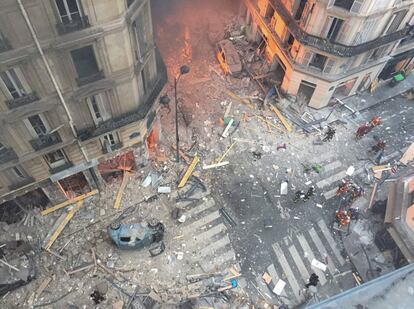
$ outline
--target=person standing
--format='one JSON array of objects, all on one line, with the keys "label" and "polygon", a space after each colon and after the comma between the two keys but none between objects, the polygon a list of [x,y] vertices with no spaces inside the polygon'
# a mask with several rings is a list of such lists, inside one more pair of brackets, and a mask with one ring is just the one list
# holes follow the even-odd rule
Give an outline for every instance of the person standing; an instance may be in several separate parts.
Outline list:
[{"label": "person standing", "polygon": [[314,286],[316,287],[319,281],[319,277],[314,273],[313,272],[308,280],[309,282],[304,286],[307,288],[311,287],[309,286]]}]

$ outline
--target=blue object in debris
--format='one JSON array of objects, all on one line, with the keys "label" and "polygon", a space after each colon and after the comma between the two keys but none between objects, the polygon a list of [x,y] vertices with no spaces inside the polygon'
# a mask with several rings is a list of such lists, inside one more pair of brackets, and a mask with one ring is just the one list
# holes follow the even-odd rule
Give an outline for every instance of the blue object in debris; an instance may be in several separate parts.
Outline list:
[{"label": "blue object in debris", "polygon": [[271,87],[266,96],[266,98],[269,98],[277,94],[275,87],[274,85],[273,87]]},{"label": "blue object in debris", "polygon": [[236,279],[232,279],[231,282],[232,288],[236,288],[238,285],[238,284]]}]

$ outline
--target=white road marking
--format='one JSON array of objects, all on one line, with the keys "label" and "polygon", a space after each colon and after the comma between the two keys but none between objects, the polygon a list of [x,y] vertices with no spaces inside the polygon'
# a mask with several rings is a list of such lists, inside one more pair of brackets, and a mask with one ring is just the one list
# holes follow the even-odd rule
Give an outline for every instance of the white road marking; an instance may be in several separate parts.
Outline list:
[{"label": "white road marking", "polygon": [[328,200],[334,197],[335,197],[336,193],[336,192],[338,188],[335,187],[335,188],[331,190],[326,192],[323,194],[326,200]]},{"label": "white road marking", "polygon": [[300,288],[298,283],[292,270],[289,265],[283,252],[280,247],[276,242],[272,246],[275,253],[277,257],[278,262],[280,263],[290,285],[297,300],[299,301],[301,300],[300,293],[301,288]]},{"label": "white road marking", "polygon": [[323,188],[346,177],[346,170],[344,170],[327,178],[320,181],[316,183],[317,187],[322,188]]},{"label": "white road marking", "polygon": [[323,168],[322,172],[325,173],[335,169],[342,166],[342,163],[339,161],[335,161],[333,162],[323,166]]},{"label": "white road marking", "polygon": [[197,255],[200,256],[204,256],[215,255],[215,252],[219,249],[226,246],[226,245],[230,244],[230,240],[227,234],[224,237],[214,242],[207,246],[203,246],[203,250],[202,248]]},{"label": "white road marking", "polygon": [[301,274],[302,278],[304,281],[306,283],[310,276],[310,275],[298,253],[297,249],[293,245],[289,247],[289,251],[293,259]]},{"label": "white road marking", "polygon": [[317,223],[321,230],[324,236],[328,242],[341,266],[345,264],[345,261],[339,251],[334,240],[325,223],[323,220],[319,220]]},{"label": "white road marking", "polygon": [[222,223],[219,224],[204,232],[200,234],[201,233],[198,233],[193,235],[192,234],[190,239],[184,241],[186,245],[186,248],[190,248],[196,245],[203,243],[211,238],[215,235],[219,234],[227,230],[226,226]]},{"label": "white road marking", "polygon": [[328,269],[332,275],[335,275],[338,271],[333,263],[333,259],[331,258],[329,258],[329,255],[326,249],[323,245],[322,242],[313,227],[309,231],[309,235],[310,235],[317,248],[321,255],[324,259],[322,262],[326,263],[325,262],[325,258],[328,257],[328,262],[327,265]]},{"label": "white road marking", "polygon": [[184,235],[188,233],[195,233],[197,229],[215,220],[220,217],[220,215],[219,211],[216,211],[212,213],[184,227],[183,226],[182,232]]},{"label": "white road marking", "polygon": [[[301,246],[306,255],[310,265],[312,261],[314,259],[316,259],[308,243],[305,238],[302,234],[298,234],[300,235],[297,235],[297,239],[298,239]],[[321,285],[324,285],[327,281],[325,275],[326,274],[319,269],[311,266],[312,271],[318,275]]]},{"label": "white road marking", "polygon": [[194,216],[214,206],[215,204],[214,200],[212,199],[210,199],[204,202],[200,205],[196,207],[192,208],[185,212],[185,214],[187,214],[190,216]]}]

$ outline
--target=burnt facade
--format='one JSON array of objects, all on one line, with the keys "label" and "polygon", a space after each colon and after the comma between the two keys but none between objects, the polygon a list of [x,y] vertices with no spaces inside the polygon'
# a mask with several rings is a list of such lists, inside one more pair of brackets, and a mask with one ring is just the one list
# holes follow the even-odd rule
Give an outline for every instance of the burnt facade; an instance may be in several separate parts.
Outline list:
[{"label": "burnt facade", "polygon": [[[337,98],[341,99],[367,89],[376,81],[386,65],[393,57],[411,49],[414,43],[411,25],[414,12],[414,2],[406,0],[320,0],[244,0],[241,12],[243,22],[246,26],[249,39],[265,46],[264,53],[266,58],[279,78],[282,90],[288,94],[296,96],[298,100],[314,108],[322,108]],[[412,61],[412,54],[400,56],[405,59],[404,66],[406,69]]]},{"label": "burnt facade", "polygon": [[69,188],[84,182],[87,191],[99,186],[101,177],[97,168],[98,164],[141,145],[145,146],[145,140],[151,128],[156,114],[158,96],[167,80],[166,68],[154,44],[150,0],[2,0],[0,4],[0,125],[1,129],[0,144],[0,204],[32,191],[40,187],[52,202],[58,202],[70,197],[66,193],[77,188]]}]

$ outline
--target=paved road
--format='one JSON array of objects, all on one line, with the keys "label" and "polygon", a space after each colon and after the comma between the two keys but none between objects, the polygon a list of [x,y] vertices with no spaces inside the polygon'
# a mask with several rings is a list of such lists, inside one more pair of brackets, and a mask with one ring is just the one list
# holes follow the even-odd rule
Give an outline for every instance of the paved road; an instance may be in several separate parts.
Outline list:
[{"label": "paved road", "polygon": [[[311,300],[303,293],[303,288],[310,274],[316,271],[321,281],[317,297],[324,298],[355,286],[350,272],[351,266],[337,236],[332,233],[331,226],[334,213],[340,202],[334,193],[349,166],[355,166],[354,180],[363,186],[369,183],[365,169],[368,161],[360,160],[368,157],[366,150],[375,143],[372,137],[374,134],[385,138],[388,144],[385,154],[385,162],[400,158],[402,152],[414,138],[414,103],[398,98],[365,111],[356,118],[345,119],[347,124],[338,126],[335,138],[332,142],[319,146],[312,145],[318,137],[299,134],[284,135],[278,132],[265,133],[268,129],[259,123],[242,123],[240,130],[233,136],[244,140],[236,144],[233,154],[228,157],[231,164],[224,169],[215,170],[213,194],[230,213],[238,224],[230,230],[230,238],[238,258],[241,262],[243,273],[247,280],[247,290],[251,292],[252,297],[263,298],[268,302],[278,304],[281,300],[285,303],[294,306]],[[371,134],[358,141],[353,140],[354,133],[359,125],[371,119],[375,115],[382,116],[383,124],[373,130]],[[281,298],[277,299],[262,282],[261,277],[264,271],[268,272],[276,283],[281,278],[286,284]],[[311,183],[317,190],[317,196],[308,202],[295,204],[292,200],[295,191],[299,189],[307,190]],[[304,174],[302,164],[316,164],[324,166],[321,173]],[[285,179],[289,181],[289,192],[287,196],[280,196],[280,183]],[[324,272],[311,265],[313,259],[325,263],[328,269]],[[263,218],[271,218],[273,225],[273,229],[264,229]],[[276,145],[284,142],[288,144],[287,151],[276,151]],[[253,150],[260,151],[263,155],[259,160],[252,155]],[[357,202],[365,203],[367,197],[363,197]]]}]

